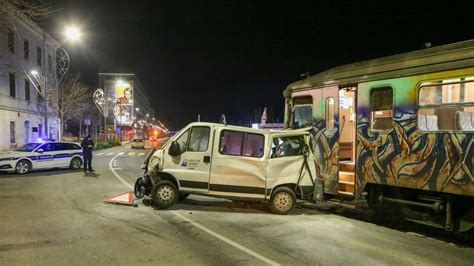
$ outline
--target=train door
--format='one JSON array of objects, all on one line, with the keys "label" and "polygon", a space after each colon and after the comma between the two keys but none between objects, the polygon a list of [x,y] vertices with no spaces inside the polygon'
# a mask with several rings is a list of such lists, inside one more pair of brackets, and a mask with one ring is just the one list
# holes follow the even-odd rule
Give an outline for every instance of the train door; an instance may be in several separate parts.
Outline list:
[{"label": "train door", "polygon": [[339,89],[339,103],[338,108],[339,114],[338,118],[339,132],[339,149],[338,154],[339,162],[338,185],[338,194],[342,196],[347,196],[351,197],[354,196],[355,190],[355,174],[356,142],[357,127],[356,126],[356,86],[349,86],[347,87],[343,87]]}]

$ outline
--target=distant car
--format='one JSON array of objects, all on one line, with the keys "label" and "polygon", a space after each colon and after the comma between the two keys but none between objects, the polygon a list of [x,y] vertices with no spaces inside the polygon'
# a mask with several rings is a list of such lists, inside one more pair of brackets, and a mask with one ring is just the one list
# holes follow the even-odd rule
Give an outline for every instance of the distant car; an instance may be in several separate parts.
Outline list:
[{"label": "distant car", "polygon": [[43,169],[63,167],[68,167],[72,169],[77,169],[81,168],[83,161],[83,154],[81,146],[77,143],[67,142],[38,142],[28,143],[16,150],[7,152],[0,153],[0,171],[7,172],[15,172],[19,174],[26,174],[35,169]]},{"label": "distant car", "polygon": [[143,139],[140,139],[136,138],[132,140],[131,144],[131,148],[133,149],[138,148],[143,149],[145,148],[145,144]]}]

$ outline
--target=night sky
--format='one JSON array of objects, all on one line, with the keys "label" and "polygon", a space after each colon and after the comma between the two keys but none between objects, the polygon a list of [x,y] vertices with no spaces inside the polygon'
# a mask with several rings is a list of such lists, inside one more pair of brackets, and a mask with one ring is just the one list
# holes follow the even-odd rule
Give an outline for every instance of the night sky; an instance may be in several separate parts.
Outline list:
[{"label": "night sky", "polygon": [[151,1],[49,0],[57,11],[49,17],[48,28],[59,39],[60,25],[72,22],[79,24],[85,32],[84,41],[78,45],[64,44],[71,56],[71,71],[82,73],[84,81],[92,88],[97,88],[98,72],[128,72],[135,73],[152,99],[157,118],[163,121],[170,129],[178,129],[201,116],[201,120],[217,121],[222,113],[226,114],[227,121],[234,124],[241,124],[254,117],[257,110],[267,106],[271,120],[281,122],[283,118],[283,99],[282,92],[289,83],[297,81],[302,73],[314,74],[335,66],[420,49],[427,42],[440,45],[474,38],[474,17],[470,8],[471,1],[448,2],[438,6],[432,1],[410,1],[408,6],[399,1],[391,1],[392,5],[378,1]]}]

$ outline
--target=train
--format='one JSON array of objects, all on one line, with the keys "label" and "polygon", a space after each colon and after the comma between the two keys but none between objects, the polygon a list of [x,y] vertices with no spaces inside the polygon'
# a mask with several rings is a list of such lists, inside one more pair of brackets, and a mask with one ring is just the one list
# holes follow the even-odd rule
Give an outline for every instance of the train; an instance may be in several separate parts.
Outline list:
[{"label": "train", "polygon": [[356,205],[362,202],[377,212],[393,208],[406,219],[442,228],[449,231],[469,231],[474,225],[474,39],[461,42],[427,48],[410,52],[335,67],[289,84],[283,92],[285,103],[285,127],[293,129],[309,127],[311,134],[311,148],[314,154],[318,186],[314,197],[319,201],[349,202]]}]

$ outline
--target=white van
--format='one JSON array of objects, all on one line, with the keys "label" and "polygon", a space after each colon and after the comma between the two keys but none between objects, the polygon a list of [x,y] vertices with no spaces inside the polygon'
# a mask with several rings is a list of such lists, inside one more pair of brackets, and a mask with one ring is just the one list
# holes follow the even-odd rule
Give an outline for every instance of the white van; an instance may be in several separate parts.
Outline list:
[{"label": "white van", "polygon": [[135,185],[135,194],[139,199],[145,195],[150,196],[154,205],[160,208],[167,208],[191,194],[199,194],[236,200],[269,202],[272,212],[279,214],[285,214],[291,211],[295,206],[297,198],[314,198],[316,187],[314,158],[309,149],[309,134],[308,130],[273,131],[211,123],[196,122],[188,125],[174,136],[158,150],[149,155],[143,166],[146,171],[145,176],[138,179]]}]

